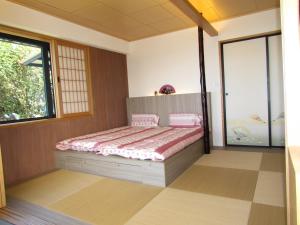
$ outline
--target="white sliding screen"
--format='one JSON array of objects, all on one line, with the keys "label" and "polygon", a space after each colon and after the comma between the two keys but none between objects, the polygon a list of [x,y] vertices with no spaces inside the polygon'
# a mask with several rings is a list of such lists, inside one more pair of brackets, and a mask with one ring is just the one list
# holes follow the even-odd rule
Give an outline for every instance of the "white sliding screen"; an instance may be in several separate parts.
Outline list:
[{"label": "white sliding screen", "polygon": [[225,93],[226,113],[226,124],[227,144],[230,145],[269,146],[268,125],[268,96],[267,87],[267,70],[266,47],[266,39],[264,38],[251,39],[251,40],[228,43],[223,46],[223,57]]},{"label": "white sliding screen", "polygon": [[226,144],[229,145],[254,146],[258,146],[279,147],[284,146],[285,139],[284,128],[284,105],[283,82],[282,65],[281,38],[281,34],[272,34],[256,37],[225,42],[221,44],[222,55],[224,99],[224,113]]},{"label": "white sliding screen", "polygon": [[270,101],[271,105],[270,109],[271,117],[271,140],[272,146],[285,146],[285,138],[284,140],[285,135],[284,104],[283,80],[282,63],[281,38],[280,34],[275,36],[271,36],[268,38],[269,56],[269,63],[270,85]]},{"label": "white sliding screen", "polygon": [[60,108],[62,117],[69,116],[88,114],[92,113],[91,88],[90,77],[89,71],[88,52],[88,48],[84,46],[77,44],[67,42],[63,41],[57,41],[56,47],[57,53],[57,72],[59,80],[59,90],[61,107]]}]

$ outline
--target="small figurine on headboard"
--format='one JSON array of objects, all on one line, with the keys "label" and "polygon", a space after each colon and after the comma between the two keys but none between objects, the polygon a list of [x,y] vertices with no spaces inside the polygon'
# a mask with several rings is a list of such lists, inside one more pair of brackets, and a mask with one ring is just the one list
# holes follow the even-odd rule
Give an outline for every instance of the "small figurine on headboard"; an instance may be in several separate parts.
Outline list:
[{"label": "small figurine on headboard", "polygon": [[160,94],[167,94],[165,95],[171,94],[176,92],[174,87],[173,86],[169,84],[166,84],[162,86],[159,91]]}]

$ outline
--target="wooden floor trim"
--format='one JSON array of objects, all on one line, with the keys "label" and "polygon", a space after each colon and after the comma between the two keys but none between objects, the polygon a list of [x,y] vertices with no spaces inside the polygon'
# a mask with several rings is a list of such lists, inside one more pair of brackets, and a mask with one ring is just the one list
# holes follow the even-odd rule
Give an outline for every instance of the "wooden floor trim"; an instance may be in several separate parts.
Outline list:
[{"label": "wooden floor trim", "polygon": [[53,225],[57,224],[72,225],[88,225],[88,224],[79,220],[59,213],[27,202],[10,197],[7,201],[7,206],[1,209],[0,210],[0,218],[10,223],[15,224],[27,224],[30,222],[31,225]]}]

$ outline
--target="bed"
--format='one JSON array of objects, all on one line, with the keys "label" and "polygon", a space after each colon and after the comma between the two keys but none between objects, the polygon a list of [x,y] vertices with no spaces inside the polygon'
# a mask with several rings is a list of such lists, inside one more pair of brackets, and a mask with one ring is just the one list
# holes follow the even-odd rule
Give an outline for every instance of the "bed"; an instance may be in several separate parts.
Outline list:
[{"label": "bed", "polygon": [[195,107],[200,99],[200,94],[188,94],[182,95],[151,97],[129,98],[127,101],[128,120],[131,124],[131,115],[134,113],[155,113],[160,115],[160,124],[164,127],[135,127],[129,126],[121,127],[60,141],[55,152],[56,166],[59,168],[69,169],[93,174],[138,182],[146,184],[165,187],[169,184],[204,153],[203,144],[203,130],[201,127],[181,128],[163,126],[168,124],[167,118],[167,114],[171,112],[201,112],[201,104]]}]

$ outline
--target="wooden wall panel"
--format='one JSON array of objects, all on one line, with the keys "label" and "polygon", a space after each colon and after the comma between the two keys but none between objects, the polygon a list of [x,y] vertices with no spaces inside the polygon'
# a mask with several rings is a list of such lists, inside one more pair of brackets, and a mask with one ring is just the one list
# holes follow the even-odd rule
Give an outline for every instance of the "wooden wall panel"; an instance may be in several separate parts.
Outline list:
[{"label": "wooden wall panel", "polygon": [[0,126],[0,143],[2,150],[3,163],[6,185],[10,185],[50,171],[54,169],[54,155],[53,151],[57,142],[63,139],[106,129],[127,125],[126,100],[128,96],[128,90],[126,56],[121,54],[111,52],[94,48],[90,48],[91,74],[93,95],[94,107],[94,112],[93,116],[85,116],[76,118],[56,119],[50,120],[43,122],[30,124],[6,126]]},{"label": "wooden wall panel", "polygon": [[[95,103],[95,112],[99,113],[102,111],[104,117],[99,119],[106,122],[106,128],[117,127],[125,121],[127,121],[127,117],[124,111],[126,112],[126,99],[128,96],[128,85],[127,76],[117,76],[117,74],[127,73],[127,69],[126,60],[124,60],[124,55],[110,52],[108,51],[103,51],[100,55],[94,48],[90,52],[92,64],[92,71],[95,71],[95,79],[100,84],[97,90],[94,89],[95,96],[101,96],[103,99],[102,104]],[[97,67],[103,68],[103,71],[97,71]]]}]

